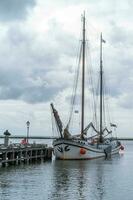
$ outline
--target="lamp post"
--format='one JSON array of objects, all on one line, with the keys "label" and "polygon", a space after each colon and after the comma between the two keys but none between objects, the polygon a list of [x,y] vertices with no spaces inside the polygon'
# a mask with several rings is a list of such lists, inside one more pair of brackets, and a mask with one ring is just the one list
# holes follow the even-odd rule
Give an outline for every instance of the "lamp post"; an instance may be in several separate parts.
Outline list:
[{"label": "lamp post", "polygon": [[28,121],[26,122],[27,128],[27,144],[28,142],[29,136],[29,132],[30,122]]}]

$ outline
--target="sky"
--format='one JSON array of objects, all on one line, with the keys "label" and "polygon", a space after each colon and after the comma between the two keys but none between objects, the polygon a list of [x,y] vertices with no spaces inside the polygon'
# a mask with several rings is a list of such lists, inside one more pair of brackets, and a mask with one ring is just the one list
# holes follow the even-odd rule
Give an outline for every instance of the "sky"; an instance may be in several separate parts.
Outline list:
[{"label": "sky", "polygon": [[68,99],[70,95],[71,84],[73,79],[75,63],[76,63],[78,42],[80,41],[81,17],[84,9],[86,13],[87,25],[86,29],[88,33],[91,53],[91,60],[94,71],[97,73],[99,64],[99,38],[101,31],[106,42],[103,51],[104,65],[107,75],[107,79],[110,90],[110,104],[113,121],[117,124],[117,136],[133,137],[133,54],[133,14],[132,10],[133,4],[132,0],[81,0],[51,0],[47,1],[41,0],[0,0],[0,116],[0,135],[7,129],[14,135],[26,135],[26,121],[30,120],[30,135],[52,136],[52,129],[50,103],[53,102],[60,114],[63,121],[66,119],[68,111]]}]

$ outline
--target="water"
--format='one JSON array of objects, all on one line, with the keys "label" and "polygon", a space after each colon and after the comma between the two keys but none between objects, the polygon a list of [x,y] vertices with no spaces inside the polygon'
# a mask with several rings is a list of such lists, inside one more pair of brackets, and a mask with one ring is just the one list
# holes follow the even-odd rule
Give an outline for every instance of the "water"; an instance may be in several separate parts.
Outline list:
[{"label": "water", "polygon": [[120,155],[114,156],[111,160],[107,160],[101,159],[102,160],[82,161],[54,161],[40,163],[36,164],[24,165],[13,167],[0,168],[0,200],[120,200],[133,200],[133,188],[132,190],[133,182],[133,142],[126,142],[124,146],[125,146],[125,153]]}]

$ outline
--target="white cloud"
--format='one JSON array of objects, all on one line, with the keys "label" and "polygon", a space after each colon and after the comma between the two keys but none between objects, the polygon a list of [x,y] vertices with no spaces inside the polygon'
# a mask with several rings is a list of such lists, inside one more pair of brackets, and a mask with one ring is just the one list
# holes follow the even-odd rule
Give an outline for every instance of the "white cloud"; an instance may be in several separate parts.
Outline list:
[{"label": "white cloud", "polygon": [[[97,73],[99,69],[99,36],[101,31],[107,43],[104,46],[104,65],[107,85],[109,85],[110,91],[111,102],[111,106],[114,106],[116,115],[120,124],[118,127],[123,127],[117,132],[121,135],[125,135],[126,129],[129,136],[131,135],[130,127],[125,124],[132,124],[132,110],[133,106],[132,101],[133,80],[132,59],[133,56],[132,21],[133,16],[132,11],[132,0],[125,1],[123,0],[121,2],[113,0],[109,1],[104,0],[100,1],[96,0],[90,1],[85,0],[81,2],[76,0],[70,1],[57,1],[50,0],[46,2],[42,0],[30,1],[23,1],[23,5],[18,5],[17,1],[13,0],[9,14],[5,3],[1,4],[2,11],[0,15],[0,85],[1,113],[0,126],[6,129],[6,123],[15,134],[22,132],[22,127],[26,120],[30,120],[33,125],[33,134],[36,134],[37,129],[41,135],[43,131],[48,135],[50,131],[50,116],[49,105],[51,101],[54,101],[61,114],[63,120],[65,120],[69,109],[68,100],[70,96],[70,87],[73,81],[74,66],[77,60],[76,56],[79,37],[81,34],[80,30],[81,26],[81,15],[85,9],[86,11],[87,25],[92,61],[93,70]],[[14,11],[21,7],[20,13]],[[18,121],[16,126],[14,121]]]}]

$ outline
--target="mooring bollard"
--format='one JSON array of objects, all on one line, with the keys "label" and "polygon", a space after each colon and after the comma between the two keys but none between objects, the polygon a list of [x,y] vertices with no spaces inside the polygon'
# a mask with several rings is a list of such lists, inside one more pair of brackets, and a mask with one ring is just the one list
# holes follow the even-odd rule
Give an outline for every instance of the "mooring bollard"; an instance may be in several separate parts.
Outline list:
[{"label": "mooring bollard", "polygon": [[4,145],[6,148],[9,144],[9,136],[12,134],[8,132],[10,131],[6,130],[4,133],[5,137],[4,138]]}]

